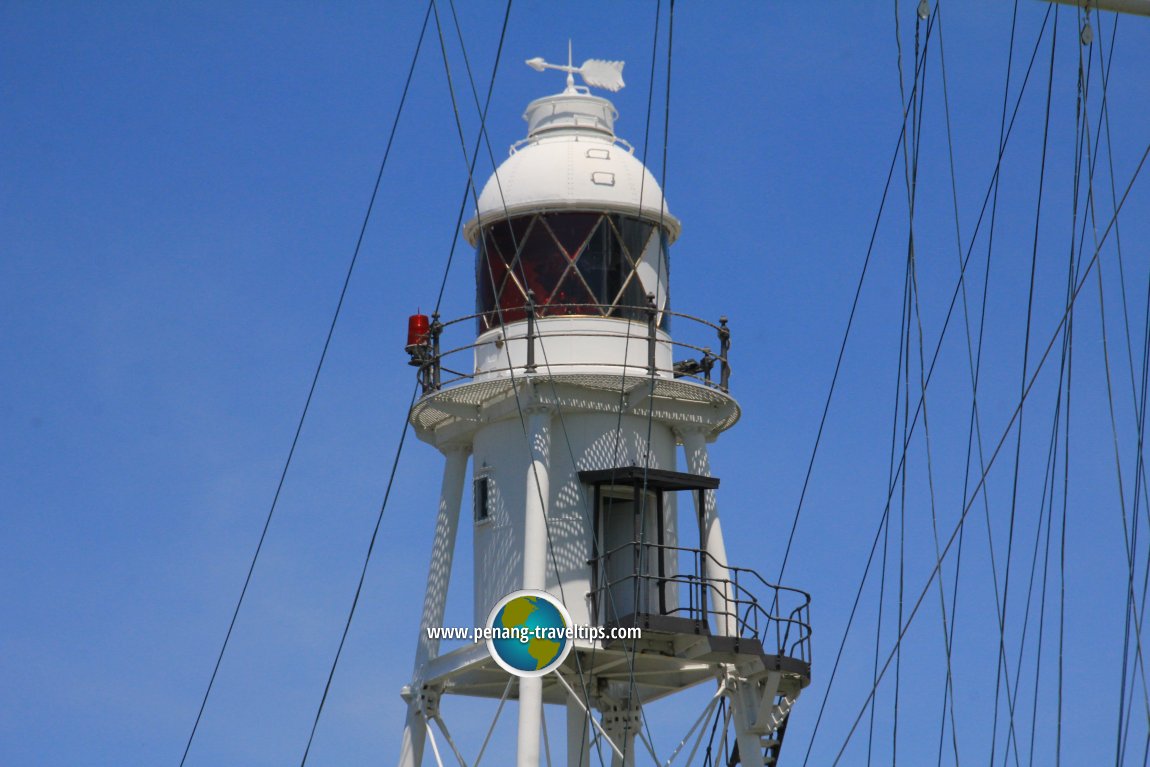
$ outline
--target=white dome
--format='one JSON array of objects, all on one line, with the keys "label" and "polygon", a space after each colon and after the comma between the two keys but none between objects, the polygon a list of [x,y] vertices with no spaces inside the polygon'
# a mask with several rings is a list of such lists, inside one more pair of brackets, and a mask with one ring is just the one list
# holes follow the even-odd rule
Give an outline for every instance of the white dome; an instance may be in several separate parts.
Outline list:
[{"label": "white dome", "polygon": [[490,222],[533,212],[561,210],[588,210],[630,214],[663,225],[671,242],[677,238],[682,225],[666,208],[661,189],[655,178],[632,153],[631,149],[617,143],[613,131],[615,109],[608,100],[580,92],[568,92],[538,99],[530,104],[524,117],[530,126],[526,143],[513,147],[511,155],[487,182],[478,200],[478,215],[465,225],[464,235],[473,246],[477,243],[479,227]]}]

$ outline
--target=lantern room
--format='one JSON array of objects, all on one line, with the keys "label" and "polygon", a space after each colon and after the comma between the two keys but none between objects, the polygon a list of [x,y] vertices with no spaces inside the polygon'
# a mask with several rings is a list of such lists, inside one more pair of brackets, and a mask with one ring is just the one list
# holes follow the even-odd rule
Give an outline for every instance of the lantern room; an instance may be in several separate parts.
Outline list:
[{"label": "lantern room", "polygon": [[634,148],[613,133],[617,113],[611,102],[570,84],[564,92],[534,100],[526,109],[527,137],[513,145],[509,156],[488,181],[478,199],[477,214],[465,227],[465,236],[476,249],[477,374],[497,372],[521,362],[528,332],[549,344],[545,364],[555,372],[587,372],[588,368],[648,368],[644,347],[626,342],[629,338],[646,336],[652,314],[662,342],[656,354],[670,366],[669,246],[680,234],[680,222],[668,211],[658,182],[634,154]]}]

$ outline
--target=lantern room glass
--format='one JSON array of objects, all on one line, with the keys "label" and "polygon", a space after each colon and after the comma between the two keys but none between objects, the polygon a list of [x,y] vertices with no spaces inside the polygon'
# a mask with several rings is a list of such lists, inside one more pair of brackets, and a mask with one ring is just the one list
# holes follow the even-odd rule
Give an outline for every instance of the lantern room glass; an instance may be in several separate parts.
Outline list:
[{"label": "lantern room glass", "polygon": [[528,291],[533,292],[538,317],[591,316],[647,321],[647,293],[655,294],[659,327],[669,330],[668,267],[666,234],[655,223],[619,214],[588,212],[551,212],[519,216],[485,225],[476,253],[477,308],[479,332],[525,318]]}]

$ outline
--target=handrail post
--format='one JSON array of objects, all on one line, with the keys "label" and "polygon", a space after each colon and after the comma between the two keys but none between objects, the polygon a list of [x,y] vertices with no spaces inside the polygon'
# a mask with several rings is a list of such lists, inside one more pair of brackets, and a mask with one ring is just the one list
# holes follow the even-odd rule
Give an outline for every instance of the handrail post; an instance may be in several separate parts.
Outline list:
[{"label": "handrail post", "polygon": [[720,381],[720,389],[726,394],[729,390],[730,368],[729,360],[730,338],[730,330],[727,325],[729,319],[725,316],[720,316],[720,326],[718,333],[720,344],[721,370]]},{"label": "handrail post", "polygon": [[441,387],[441,371],[440,336],[444,327],[440,319],[440,313],[434,312],[432,316],[432,322],[430,326],[431,346],[431,356],[430,385],[432,389],[438,391]]},{"label": "handrail post", "polygon": [[646,298],[647,302],[648,328],[648,356],[647,365],[649,375],[654,376],[656,372],[656,317],[657,313],[655,303],[655,293],[647,293]]},{"label": "handrail post", "polygon": [[535,296],[533,291],[528,290],[527,295],[527,343],[525,372],[530,373],[535,372],[536,368],[535,359],[535,331],[536,309]]}]

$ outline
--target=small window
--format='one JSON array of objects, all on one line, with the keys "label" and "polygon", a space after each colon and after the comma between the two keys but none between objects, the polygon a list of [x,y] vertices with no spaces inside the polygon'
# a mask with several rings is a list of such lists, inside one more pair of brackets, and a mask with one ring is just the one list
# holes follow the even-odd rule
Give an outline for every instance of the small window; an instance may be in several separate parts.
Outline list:
[{"label": "small window", "polygon": [[475,477],[473,491],[474,513],[474,519],[477,524],[489,521],[491,518],[490,495],[490,476],[485,475]]}]

